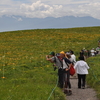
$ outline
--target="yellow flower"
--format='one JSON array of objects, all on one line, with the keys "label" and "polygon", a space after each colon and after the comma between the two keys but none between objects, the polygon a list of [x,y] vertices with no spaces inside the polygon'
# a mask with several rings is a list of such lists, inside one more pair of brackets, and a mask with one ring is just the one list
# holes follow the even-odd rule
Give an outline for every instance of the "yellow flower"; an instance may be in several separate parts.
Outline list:
[{"label": "yellow flower", "polygon": [[6,77],[0,77],[4,79]]}]

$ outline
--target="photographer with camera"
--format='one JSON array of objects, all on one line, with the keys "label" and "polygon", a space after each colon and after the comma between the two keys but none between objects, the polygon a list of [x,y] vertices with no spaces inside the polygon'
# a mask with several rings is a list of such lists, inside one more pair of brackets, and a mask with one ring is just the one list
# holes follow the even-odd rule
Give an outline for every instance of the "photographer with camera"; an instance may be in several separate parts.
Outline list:
[{"label": "photographer with camera", "polygon": [[60,58],[60,56],[59,55],[55,55],[55,53],[54,52],[50,52],[49,55],[46,55],[46,60],[52,62],[50,63],[54,63],[53,67],[54,65],[55,67],[54,68],[54,72],[57,68],[58,70],[58,75],[59,81],[58,79],[58,84],[60,88],[63,88],[63,73],[62,64]]}]

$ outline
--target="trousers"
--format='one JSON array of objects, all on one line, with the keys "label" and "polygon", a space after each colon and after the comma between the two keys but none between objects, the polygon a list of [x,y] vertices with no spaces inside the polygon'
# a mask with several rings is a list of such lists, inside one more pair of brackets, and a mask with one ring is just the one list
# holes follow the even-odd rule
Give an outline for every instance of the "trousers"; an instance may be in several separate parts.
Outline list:
[{"label": "trousers", "polygon": [[69,70],[67,71],[66,71],[62,69],[58,69],[58,73],[59,81],[58,81],[60,89],[61,88],[67,88],[71,89],[70,78]]},{"label": "trousers", "polygon": [[62,69],[58,69],[58,76],[59,80],[58,78],[58,84],[60,88],[63,88],[63,83],[64,85],[63,78],[63,70]]},{"label": "trousers", "polygon": [[86,74],[78,74],[78,88],[85,87],[86,78]]},{"label": "trousers", "polygon": [[70,71],[68,70],[69,71],[64,71],[64,88],[68,88],[71,89],[70,76]]}]

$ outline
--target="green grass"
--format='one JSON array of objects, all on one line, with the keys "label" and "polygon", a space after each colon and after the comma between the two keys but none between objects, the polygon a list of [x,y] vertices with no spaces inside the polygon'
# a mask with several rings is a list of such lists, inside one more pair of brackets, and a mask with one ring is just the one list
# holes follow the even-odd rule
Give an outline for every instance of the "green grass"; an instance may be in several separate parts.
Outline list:
[{"label": "green grass", "polygon": [[[0,83],[0,100],[47,100],[54,88],[57,83],[57,70],[53,72],[53,68],[52,64],[45,60],[45,56],[50,52],[53,51],[57,53],[63,50],[66,51],[70,49],[74,50],[76,56],[78,57],[79,55],[80,50],[84,48],[89,49],[97,47],[97,42],[99,38],[100,40],[100,27],[89,27],[87,28],[82,28],[62,29],[47,29],[27,30],[20,31],[6,32],[0,33]],[[51,94],[50,100],[65,100],[65,96],[59,88],[57,87],[52,95]],[[1,78],[4,77],[6,78]]]},{"label": "green grass", "polygon": [[89,58],[88,61],[87,61],[90,67],[89,72],[89,74],[87,78],[87,81],[90,86],[95,89],[97,93],[97,96],[100,100],[100,70],[99,72],[100,68],[100,55],[97,55],[99,56]]}]

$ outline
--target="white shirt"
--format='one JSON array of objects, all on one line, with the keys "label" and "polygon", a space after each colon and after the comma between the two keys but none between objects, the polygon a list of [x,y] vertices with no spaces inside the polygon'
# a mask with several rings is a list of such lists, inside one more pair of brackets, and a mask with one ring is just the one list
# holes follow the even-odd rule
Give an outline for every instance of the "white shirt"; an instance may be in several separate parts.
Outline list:
[{"label": "white shirt", "polygon": [[68,67],[68,66],[63,58],[63,69],[69,68]]},{"label": "white shirt", "polygon": [[88,71],[89,67],[85,61],[81,60],[79,61],[77,61],[74,67],[76,69],[76,73],[79,74],[88,74]]},{"label": "white shirt", "polygon": [[71,56],[71,57],[74,61],[74,65],[76,62],[76,57],[73,53]]},{"label": "white shirt", "polygon": [[91,55],[94,56],[95,54],[95,50],[92,49],[91,51]]}]

